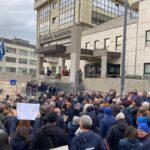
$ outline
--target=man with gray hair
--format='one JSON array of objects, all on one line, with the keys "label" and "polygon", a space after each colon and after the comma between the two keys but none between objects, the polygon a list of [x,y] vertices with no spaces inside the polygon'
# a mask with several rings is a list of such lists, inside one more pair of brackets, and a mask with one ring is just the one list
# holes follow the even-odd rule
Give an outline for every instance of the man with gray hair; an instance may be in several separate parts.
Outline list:
[{"label": "man with gray hair", "polygon": [[73,150],[104,150],[106,149],[103,142],[102,138],[97,134],[90,130],[92,126],[92,120],[90,116],[84,115],[80,118],[80,127],[81,133],[80,133],[75,137],[74,138],[72,142],[71,147],[70,149]]}]

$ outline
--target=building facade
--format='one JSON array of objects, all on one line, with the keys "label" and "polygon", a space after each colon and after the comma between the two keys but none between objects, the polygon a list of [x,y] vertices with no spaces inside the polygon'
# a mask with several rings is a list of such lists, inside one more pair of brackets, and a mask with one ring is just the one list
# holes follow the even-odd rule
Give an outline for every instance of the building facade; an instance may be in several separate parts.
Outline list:
[{"label": "building facade", "polygon": [[36,74],[37,64],[37,56],[35,52],[35,45],[30,44],[28,41],[20,39],[15,38],[10,40],[11,39],[1,38],[0,37],[0,41],[4,42],[5,50],[5,54],[3,58],[0,63],[0,72],[2,73],[6,73],[23,74],[31,74],[35,75]]},{"label": "building facade", "polygon": [[[79,68],[81,68],[85,75],[85,77],[89,77],[89,74],[101,75],[99,76],[103,77],[110,76],[114,77],[116,76],[120,76],[121,59],[123,26],[123,17],[122,17],[124,10],[122,3],[124,2],[121,0],[92,0],[85,0],[75,1],[71,0],[49,1],[35,0],[35,9],[37,9],[37,51],[40,55],[38,63],[40,69],[42,65],[43,66],[41,58],[48,57],[59,58],[57,69],[58,67],[59,73],[64,66],[70,70],[70,81],[73,82],[76,80],[76,73]],[[130,12],[128,15],[127,36],[126,61],[126,76],[133,76],[148,77],[150,74],[150,58],[149,49],[150,27],[150,20],[148,16],[150,5],[149,0],[129,0],[130,9],[127,11]],[[47,32],[40,33],[40,10],[49,4],[50,5],[48,17],[49,23]],[[69,19],[65,19],[72,23],[68,24],[63,19],[71,14],[62,16],[63,14],[63,11],[67,13],[69,8],[73,8],[74,15]],[[57,27],[53,28],[55,20],[56,12],[58,13],[57,23]],[[56,10],[55,15],[52,14]],[[70,4],[76,7],[71,7]],[[57,7],[54,5],[57,4]]]}]

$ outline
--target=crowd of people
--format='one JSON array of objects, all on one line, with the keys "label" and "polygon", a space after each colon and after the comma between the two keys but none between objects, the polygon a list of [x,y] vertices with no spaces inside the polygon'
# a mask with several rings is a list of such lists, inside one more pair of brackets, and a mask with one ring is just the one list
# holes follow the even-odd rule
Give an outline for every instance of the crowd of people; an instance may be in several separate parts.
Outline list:
[{"label": "crowd of people", "polygon": [[[150,92],[143,91],[139,92],[135,90],[128,92],[126,96],[122,97],[118,96],[114,89],[110,89],[107,93],[103,94],[100,92],[86,92],[82,93],[78,92],[75,96],[71,93],[64,93],[63,91],[53,92],[50,90],[47,92],[42,92],[39,98],[37,99],[33,96],[29,100],[19,94],[17,95],[16,99],[10,99],[8,95],[5,99],[0,101],[0,150],[47,150],[67,145],[70,150],[149,150],[150,144]],[[40,110],[34,121],[24,120],[17,120],[16,102],[34,104],[40,104]]]}]

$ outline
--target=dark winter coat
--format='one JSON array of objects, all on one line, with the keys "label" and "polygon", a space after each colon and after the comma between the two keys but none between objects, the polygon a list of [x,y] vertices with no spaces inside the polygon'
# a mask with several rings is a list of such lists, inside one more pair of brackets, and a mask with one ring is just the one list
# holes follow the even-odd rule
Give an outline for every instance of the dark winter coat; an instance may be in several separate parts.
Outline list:
[{"label": "dark winter coat", "polygon": [[84,150],[88,149],[95,150],[105,150],[105,148],[102,138],[92,131],[89,131],[81,133],[73,139],[71,146],[71,150]]},{"label": "dark winter coat", "polygon": [[143,144],[138,141],[140,140],[136,139],[133,139],[125,138],[119,141],[119,150],[142,150]]},{"label": "dark winter coat", "polygon": [[112,113],[114,117],[115,116],[119,113],[120,113],[121,109],[121,106],[117,104],[112,103],[110,107],[112,109]]},{"label": "dark winter coat", "polygon": [[55,125],[50,125],[48,122],[48,124],[43,127],[44,128],[39,129],[39,130],[33,138],[31,142],[31,150],[47,150],[49,149],[58,147],[63,146],[68,144],[67,141],[67,137],[65,131],[62,129],[61,129]]},{"label": "dark winter coat", "polygon": [[29,143],[23,138],[19,136],[14,136],[16,137],[12,138],[10,144],[12,148],[12,150],[29,150]]},{"label": "dark winter coat", "polygon": [[75,136],[75,133],[79,127],[79,125],[75,125],[71,123],[73,122],[69,122],[68,125],[68,142],[70,146],[72,140]]},{"label": "dark winter coat", "polygon": [[110,115],[105,115],[101,121],[100,124],[100,130],[102,133],[102,137],[105,138],[107,133],[111,126],[115,124],[116,122],[116,121],[115,117],[114,117]]},{"label": "dark winter coat", "polygon": [[127,120],[118,120],[117,123],[110,128],[106,137],[107,141],[109,144],[111,150],[119,150],[118,147],[120,139],[123,139],[124,138],[126,129],[128,125],[126,121]]},{"label": "dark winter coat", "polygon": [[149,150],[150,148],[150,134],[149,134],[144,138],[140,139],[140,141],[143,145],[143,150]]}]

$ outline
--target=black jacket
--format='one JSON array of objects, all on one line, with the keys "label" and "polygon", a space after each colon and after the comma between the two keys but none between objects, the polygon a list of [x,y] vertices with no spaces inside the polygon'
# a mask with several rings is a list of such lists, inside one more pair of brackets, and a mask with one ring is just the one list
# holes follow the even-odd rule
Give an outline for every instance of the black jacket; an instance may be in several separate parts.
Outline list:
[{"label": "black jacket", "polygon": [[48,124],[43,127],[44,128],[39,129],[39,130],[35,136],[33,138],[31,142],[31,150],[47,150],[53,148],[59,147],[62,146],[67,145],[67,137],[65,131],[62,129],[61,129],[55,125],[52,125]]},{"label": "black jacket", "polygon": [[118,120],[116,124],[111,127],[108,132],[106,137],[107,141],[109,144],[111,150],[119,150],[118,147],[120,139],[123,139],[125,134],[125,131],[127,127],[128,126],[126,121],[124,120]]}]

